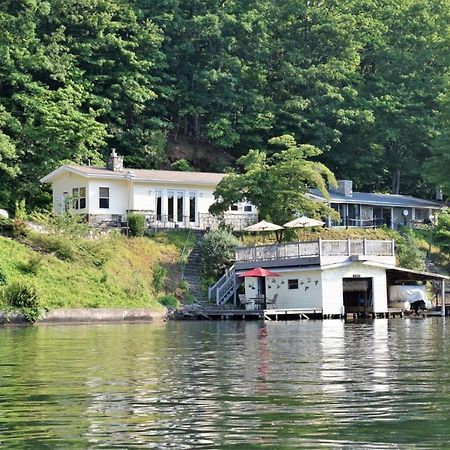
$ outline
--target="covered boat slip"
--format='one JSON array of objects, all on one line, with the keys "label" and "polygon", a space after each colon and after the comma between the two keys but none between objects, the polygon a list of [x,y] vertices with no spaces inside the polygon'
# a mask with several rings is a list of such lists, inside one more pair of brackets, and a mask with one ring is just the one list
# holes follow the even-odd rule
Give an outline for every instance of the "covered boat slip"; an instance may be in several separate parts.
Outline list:
[{"label": "covered boat slip", "polygon": [[[216,291],[211,288],[210,296],[216,295],[217,304],[225,310],[228,302],[229,310],[240,311],[235,314],[262,313],[272,318],[281,315],[288,317],[290,310],[296,319],[303,316],[324,318],[356,316],[385,317],[401,312],[389,307],[389,290],[391,286],[432,282],[435,287],[439,286],[434,313],[445,315],[445,310],[442,306],[447,276],[431,273],[414,271],[395,267],[395,249],[392,241],[347,240],[335,241],[320,241],[240,248],[236,249],[236,264],[224,275],[222,283],[224,290],[220,292],[220,282]],[[241,276],[260,272],[248,272],[249,268],[255,269],[261,267],[269,270],[269,276]],[[222,297],[227,300],[220,301],[221,295],[228,288],[228,293]]]}]

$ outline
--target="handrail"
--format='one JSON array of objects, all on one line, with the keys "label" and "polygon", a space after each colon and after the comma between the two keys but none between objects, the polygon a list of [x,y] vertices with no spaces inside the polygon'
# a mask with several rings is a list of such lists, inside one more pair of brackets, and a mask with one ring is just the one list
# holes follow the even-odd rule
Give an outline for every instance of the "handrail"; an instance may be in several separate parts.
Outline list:
[{"label": "handrail", "polygon": [[189,229],[185,242],[180,255],[181,273],[181,277],[183,281],[184,279],[184,273],[187,262],[183,262],[183,257],[188,245],[189,239],[192,233],[192,231],[193,230]]},{"label": "handrail", "polygon": [[310,257],[333,256],[367,255],[370,256],[395,256],[394,240],[377,240],[357,239],[335,240],[327,240],[319,239],[314,241],[301,241],[289,243],[269,245],[264,245],[245,247],[237,247],[235,250],[235,257],[236,261],[248,261],[269,260]]}]

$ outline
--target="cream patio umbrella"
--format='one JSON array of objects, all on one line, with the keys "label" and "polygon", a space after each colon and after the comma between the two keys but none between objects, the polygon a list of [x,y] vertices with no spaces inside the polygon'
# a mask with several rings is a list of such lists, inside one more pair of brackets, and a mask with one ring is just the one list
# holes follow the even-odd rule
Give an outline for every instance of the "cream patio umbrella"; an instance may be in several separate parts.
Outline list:
[{"label": "cream patio umbrella", "polygon": [[[257,232],[271,231],[275,231],[277,241],[280,241],[280,236],[278,235],[278,231],[285,229],[283,227],[269,222],[264,220],[261,221],[245,228],[244,227],[244,231]],[[264,237],[262,241],[265,241]]]},{"label": "cream patio umbrella", "polygon": [[284,224],[284,227],[289,228],[308,228],[312,227],[323,226],[324,222],[304,216],[302,216]]},{"label": "cream patio umbrella", "polygon": [[261,221],[245,228],[244,227],[244,231],[251,231],[255,232],[266,231],[278,231],[283,229],[283,227],[269,222],[264,220]]},{"label": "cream patio umbrella", "polygon": [[323,226],[325,222],[310,218],[309,218],[305,216],[301,216],[301,217],[295,219],[291,221],[284,224],[283,226],[287,228],[303,228],[319,226]]}]

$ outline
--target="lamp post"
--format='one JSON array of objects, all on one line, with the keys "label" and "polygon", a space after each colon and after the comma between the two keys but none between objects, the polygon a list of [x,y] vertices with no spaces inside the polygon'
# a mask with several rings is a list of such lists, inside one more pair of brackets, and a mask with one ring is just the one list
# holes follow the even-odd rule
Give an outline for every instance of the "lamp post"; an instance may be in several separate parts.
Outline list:
[{"label": "lamp post", "polygon": [[434,215],[430,215],[429,218],[430,223],[429,224],[429,240],[428,255],[428,259],[432,258],[431,257],[432,244],[433,230],[435,216]]}]

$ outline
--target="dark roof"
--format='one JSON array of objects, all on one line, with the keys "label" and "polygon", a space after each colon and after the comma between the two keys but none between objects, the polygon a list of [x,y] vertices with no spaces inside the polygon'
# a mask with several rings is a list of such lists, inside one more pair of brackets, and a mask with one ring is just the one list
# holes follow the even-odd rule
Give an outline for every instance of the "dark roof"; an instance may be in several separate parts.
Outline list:
[{"label": "dark roof", "polygon": [[[440,208],[446,205],[439,202],[421,199],[412,196],[374,193],[353,192],[352,196],[346,196],[340,193],[331,190],[329,193],[331,203],[339,203],[360,204],[378,206],[403,207],[434,208]],[[311,189],[310,193],[316,197],[324,199],[324,198],[320,191],[316,189]]]},{"label": "dark roof", "polygon": [[81,166],[67,165],[60,167],[40,180],[43,182],[51,182],[58,175],[64,171],[69,171],[87,177],[96,177],[116,179],[126,179],[131,176],[133,180],[140,181],[151,181],[175,183],[179,182],[193,184],[198,184],[217,185],[227,174],[203,172],[192,172],[161,170],[133,169],[125,168],[121,171],[116,172],[105,168],[90,166]]}]

